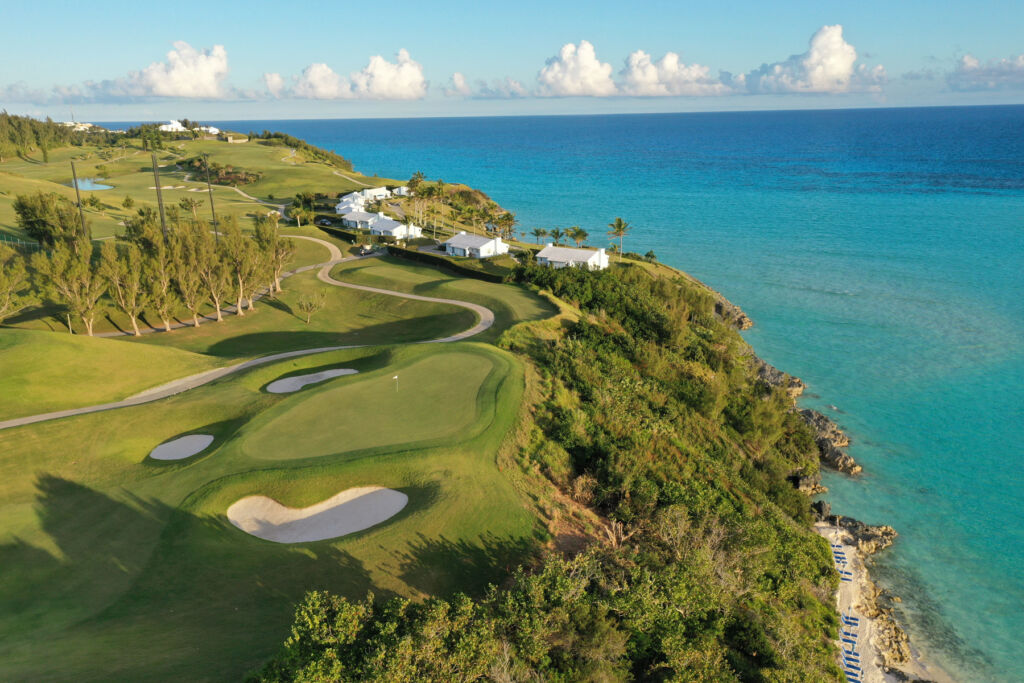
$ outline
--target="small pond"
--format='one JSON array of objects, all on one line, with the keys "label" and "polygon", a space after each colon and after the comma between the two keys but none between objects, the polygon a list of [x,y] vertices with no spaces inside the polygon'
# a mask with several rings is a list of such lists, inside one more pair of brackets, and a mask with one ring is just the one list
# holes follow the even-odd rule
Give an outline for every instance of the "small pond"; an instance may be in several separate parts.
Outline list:
[{"label": "small pond", "polygon": [[[102,179],[94,178],[78,178],[78,189],[85,191],[95,191],[113,189],[113,186],[97,182]],[[73,181],[67,183],[68,186],[74,187],[75,185]]]}]

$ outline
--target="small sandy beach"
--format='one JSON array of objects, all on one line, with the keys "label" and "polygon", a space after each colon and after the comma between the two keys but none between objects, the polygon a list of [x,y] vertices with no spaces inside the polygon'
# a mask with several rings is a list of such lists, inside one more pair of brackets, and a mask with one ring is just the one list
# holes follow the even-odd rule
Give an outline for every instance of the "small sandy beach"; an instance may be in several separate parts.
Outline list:
[{"label": "small sandy beach", "polygon": [[[857,643],[852,648],[859,656],[859,660],[853,665],[861,667],[859,671],[845,665],[840,657],[840,665],[849,677],[868,683],[900,683],[904,678],[885,669],[881,646],[878,639],[879,627],[875,620],[865,616],[863,604],[866,598],[874,593],[875,588],[864,562],[851,536],[843,530],[819,521],[814,529],[829,542],[833,550],[845,556],[846,564],[837,566],[840,571],[850,572],[840,582],[837,597],[837,608],[841,614],[858,622],[848,624],[841,621],[841,630],[856,637],[840,636]],[[923,661],[916,649],[911,647],[912,656],[910,661],[899,666],[902,672],[911,678],[940,683],[953,683],[953,679],[939,668]],[[852,644],[840,641],[843,650],[849,651]]]}]

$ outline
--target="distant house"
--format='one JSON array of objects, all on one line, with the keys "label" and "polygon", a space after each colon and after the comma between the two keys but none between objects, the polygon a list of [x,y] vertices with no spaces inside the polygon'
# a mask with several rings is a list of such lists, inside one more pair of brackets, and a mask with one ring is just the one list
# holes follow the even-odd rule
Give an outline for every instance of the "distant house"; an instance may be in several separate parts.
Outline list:
[{"label": "distant house", "polygon": [[244,143],[248,142],[248,137],[233,134],[229,134],[221,133],[217,138],[231,144],[235,144]]},{"label": "distant house", "polygon": [[173,119],[167,123],[160,125],[158,129],[162,132],[184,132],[188,130],[178,121]]},{"label": "distant house", "polygon": [[404,197],[408,197],[413,195],[412,191],[406,186],[400,186],[393,189],[391,193],[395,196]]},{"label": "distant house", "polygon": [[555,268],[572,267],[581,267],[593,270],[599,270],[607,268],[609,263],[608,256],[603,248],[595,250],[564,247],[558,246],[549,243],[538,252],[536,256],[538,264],[549,265]]},{"label": "distant house", "polygon": [[361,194],[366,201],[373,201],[382,200],[391,197],[391,192],[385,187],[377,187],[373,188],[369,188],[362,190]]},{"label": "distant house", "polygon": [[210,135],[218,135],[221,130],[213,126],[201,126],[196,129]]},{"label": "distant house", "polygon": [[451,256],[478,258],[483,258],[508,253],[510,246],[499,237],[493,237],[471,234],[462,231],[443,243],[446,253]]},{"label": "distant house", "polygon": [[369,229],[371,223],[374,219],[378,218],[378,214],[361,211],[353,211],[342,215],[342,225],[350,228],[365,229]]},{"label": "distant house", "polygon": [[365,207],[365,200],[359,192],[353,192],[340,198],[339,202],[335,208],[337,214],[342,215],[355,211],[363,211]]},{"label": "distant house", "polygon": [[376,235],[393,237],[397,239],[406,239],[420,237],[422,236],[422,229],[410,223],[407,225],[387,217],[382,213],[370,214],[375,216],[370,222],[369,227],[371,234]]}]

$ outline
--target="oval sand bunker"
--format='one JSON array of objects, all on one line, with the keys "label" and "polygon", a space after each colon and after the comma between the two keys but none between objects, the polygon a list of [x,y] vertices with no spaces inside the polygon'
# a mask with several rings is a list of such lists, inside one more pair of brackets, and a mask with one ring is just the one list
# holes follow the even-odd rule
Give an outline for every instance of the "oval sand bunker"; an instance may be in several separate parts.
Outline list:
[{"label": "oval sand bunker", "polygon": [[346,375],[357,374],[359,371],[352,369],[333,369],[320,372],[283,378],[270,383],[265,389],[270,393],[289,393],[297,391],[307,385],[324,381],[331,378]]},{"label": "oval sand bunker", "polygon": [[296,543],[316,541],[334,538],[364,530],[385,521],[402,510],[408,502],[407,495],[398,491],[377,486],[350,488],[325,500],[305,508],[289,508],[265,496],[251,496],[240,499],[227,509],[227,518],[242,531],[266,540],[281,543]]},{"label": "oval sand bunker", "polygon": [[149,457],[158,460],[177,460],[187,458],[204,450],[214,441],[214,435],[194,434],[184,436],[161,444],[151,451]]}]

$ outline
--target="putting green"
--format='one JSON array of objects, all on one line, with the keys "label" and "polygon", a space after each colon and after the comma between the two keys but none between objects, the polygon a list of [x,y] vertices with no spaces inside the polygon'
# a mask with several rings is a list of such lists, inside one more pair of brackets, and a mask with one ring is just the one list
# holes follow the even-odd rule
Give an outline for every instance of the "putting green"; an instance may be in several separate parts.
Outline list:
[{"label": "putting green", "polygon": [[284,403],[243,430],[239,446],[242,452],[257,459],[272,460],[312,457],[448,438],[459,438],[461,433],[476,422],[480,413],[478,398],[485,381],[496,368],[492,355],[475,350],[450,350],[446,348],[403,366],[389,368],[349,382],[336,381],[319,391],[308,390],[304,396]]}]

